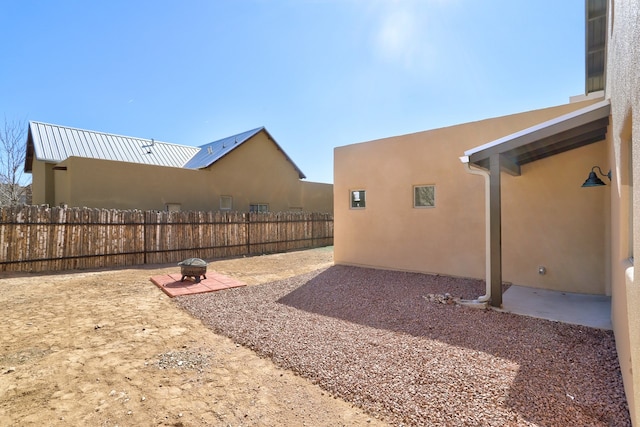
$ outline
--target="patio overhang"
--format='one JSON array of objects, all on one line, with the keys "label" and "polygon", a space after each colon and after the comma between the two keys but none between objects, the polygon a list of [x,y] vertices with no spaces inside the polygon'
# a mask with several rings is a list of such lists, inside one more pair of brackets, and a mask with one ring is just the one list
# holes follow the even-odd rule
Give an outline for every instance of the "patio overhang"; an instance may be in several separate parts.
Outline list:
[{"label": "patio overhang", "polygon": [[520,175],[520,166],[538,160],[605,139],[611,106],[609,100],[604,100],[586,107],[493,141],[466,151],[464,155],[469,157],[469,162],[488,171],[491,156],[498,155],[502,156],[503,169],[513,175]]},{"label": "patio overhang", "polygon": [[490,260],[490,281],[491,297],[490,304],[495,307],[502,307],[502,259],[501,236],[501,171],[516,176],[522,175],[521,166],[539,160],[605,139],[609,122],[610,106],[609,100],[603,100],[586,107],[504,137],[465,151],[462,161],[488,171],[489,175],[489,209],[490,243],[488,256]]}]

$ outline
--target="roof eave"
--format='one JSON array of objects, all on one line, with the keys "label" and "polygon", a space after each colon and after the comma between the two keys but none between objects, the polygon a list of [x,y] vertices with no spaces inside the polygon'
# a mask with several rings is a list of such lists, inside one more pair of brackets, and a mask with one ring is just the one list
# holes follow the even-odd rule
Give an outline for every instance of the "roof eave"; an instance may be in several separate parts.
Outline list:
[{"label": "roof eave", "polygon": [[24,173],[31,173],[33,166],[33,161],[36,154],[34,146],[32,133],[31,128],[31,121],[29,124],[27,134],[27,140],[25,146],[26,153],[25,154],[25,158]]},{"label": "roof eave", "polygon": [[300,179],[306,179],[306,176],[301,170],[295,163],[282,148],[271,135],[266,128],[263,127],[262,130],[267,136],[276,146],[278,149],[293,166],[296,171],[297,171],[299,178]]},{"label": "roof eave", "polygon": [[[479,146],[463,152],[469,158],[469,162],[483,168],[487,168],[489,158],[494,154],[504,155],[519,164],[523,164],[598,141],[604,138],[610,112],[610,100],[604,100],[586,107]],[[513,157],[516,153],[519,160]]]}]

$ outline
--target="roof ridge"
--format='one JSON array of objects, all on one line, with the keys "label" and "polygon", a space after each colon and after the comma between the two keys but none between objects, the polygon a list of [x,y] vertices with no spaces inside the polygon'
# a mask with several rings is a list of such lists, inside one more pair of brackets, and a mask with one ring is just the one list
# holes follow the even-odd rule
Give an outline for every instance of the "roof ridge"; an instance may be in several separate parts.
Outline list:
[{"label": "roof ridge", "polygon": [[149,141],[153,140],[155,144],[156,143],[197,149],[198,147],[195,146],[170,142],[156,140],[155,138],[145,138],[127,135],[117,134],[116,133],[99,131],[75,127],[56,124],[33,120],[30,120],[29,123],[31,123],[60,128],[79,131],[112,136],[115,137],[126,138],[145,141]]},{"label": "roof ridge", "polygon": [[210,141],[204,144],[197,146],[202,149],[203,149],[208,146],[215,143],[228,139],[236,137],[243,134],[254,134],[254,135],[263,130],[267,131],[265,126],[259,126],[261,127],[240,132]]}]

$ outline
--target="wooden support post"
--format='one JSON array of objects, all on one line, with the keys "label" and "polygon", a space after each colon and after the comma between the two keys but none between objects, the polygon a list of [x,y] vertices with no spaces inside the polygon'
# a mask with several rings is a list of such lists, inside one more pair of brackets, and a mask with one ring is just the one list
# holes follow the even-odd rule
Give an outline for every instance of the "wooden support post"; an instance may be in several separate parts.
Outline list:
[{"label": "wooden support post", "polygon": [[501,169],[501,154],[493,154],[490,157],[490,242],[491,266],[491,298],[490,303],[492,307],[502,307],[502,262],[501,239],[501,181],[500,177]]}]

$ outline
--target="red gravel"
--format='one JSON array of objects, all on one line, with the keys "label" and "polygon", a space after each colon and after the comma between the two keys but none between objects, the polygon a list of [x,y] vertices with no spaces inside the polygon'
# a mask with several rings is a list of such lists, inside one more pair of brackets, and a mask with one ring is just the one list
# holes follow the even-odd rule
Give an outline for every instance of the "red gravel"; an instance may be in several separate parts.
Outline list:
[{"label": "red gravel", "polygon": [[468,426],[631,426],[612,332],[492,311],[480,310],[430,301],[427,295],[449,293],[452,297],[471,298],[484,293],[484,282],[457,278],[340,266],[268,284],[176,298],[178,304],[216,331],[312,381],[332,393],[395,425]]}]

